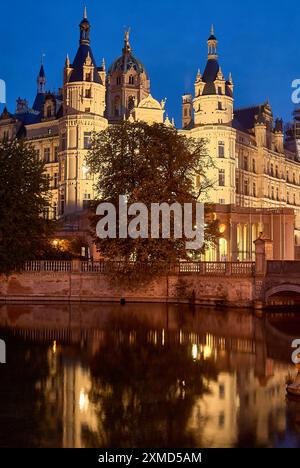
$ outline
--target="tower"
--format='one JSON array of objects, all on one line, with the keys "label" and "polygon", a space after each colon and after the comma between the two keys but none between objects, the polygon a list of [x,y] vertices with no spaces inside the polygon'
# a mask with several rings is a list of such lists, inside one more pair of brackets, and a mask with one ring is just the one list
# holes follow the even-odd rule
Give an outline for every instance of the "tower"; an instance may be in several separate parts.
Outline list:
[{"label": "tower", "polygon": [[145,98],[149,96],[150,92],[150,81],[144,66],[133,54],[130,42],[130,31],[126,31],[124,38],[124,46],[122,50],[122,55],[113,62],[108,71],[107,80],[106,117],[112,123],[116,123],[129,117],[130,111],[135,107]]},{"label": "tower", "polygon": [[37,79],[37,93],[33,106],[33,110],[37,112],[41,112],[44,102],[46,94],[46,77],[43,63],[41,63],[41,65],[39,73]]},{"label": "tower", "polygon": [[208,50],[207,63],[203,75],[198,71],[195,83],[195,97],[193,102],[194,110],[194,122],[196,126],[208,124],[231,124],[233,117],[233,84],[231,74],[226,80],[218,62],[217,46],[218,42],[214,32],[213,25],[207,42]]},{"label": "tower", "polygon": [[46,92],[46,78],[43,63],[41,65],[39,74],[37,78],[37,93],[40,94],[45,94]]},{"label": "tower", "polygon": [[85,162],[86,156],[88,152],[93,132],[99,132],[107,127],[107,121],[104,117],[105,107],[105,64],[98,68],[90,45],[90,33],[91,27],[87,17],[87,12],[85,7],[83,18],[79,26],[80,30],[79,48],[72,65],[67,55],[64,70],[63,101],[62,116],[59,121],[60,150],[59,155],[60,172],[59,197],[59,210],[60,216],[67,215],[81,210],[94,198],[93,179]]}]

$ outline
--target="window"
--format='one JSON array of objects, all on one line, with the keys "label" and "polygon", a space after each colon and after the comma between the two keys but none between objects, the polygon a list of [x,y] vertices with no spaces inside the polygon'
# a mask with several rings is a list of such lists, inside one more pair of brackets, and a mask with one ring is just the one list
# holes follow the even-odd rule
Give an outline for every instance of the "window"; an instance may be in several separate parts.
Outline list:
[{"label": "window", "polygon": [[92,80],[92,76],[91,72],[87,73],[86,74],[86,80],[87,82],[91,82]]},{"label": "window", "polygon": [[50,127],[48,130],[48,135],[51,135],[52,134],[52,130]]},{"label": "window", "polygon": [[219,397],[220,399],[224,399],[225,397],[225,387],[222,383],[220,386],[219,384]]},{"label": "window", "polygon": [[244,156],[244,165],[243,163],[244,170],[248,171],[248,156],[246,156],[248,155]]},{"label": "window", "polygon": [[184,116],[187,117],[188,115],[188,110],[186,107],[184,110]]},{"label": "window", "polygon": [[40,150],[38,149],[34,150],[36,151],[36,156],[37,160],[40,160]]},{"label": "window", "polygon": [[45,148],[44,151],[44,162],[46,163],[50,163],[50,148]]},{"label": "window", "polygon": [[221,158],[225,158],[225,147],[224,142],[220,141],[218,144],[218,157]]},{"label": "window", "polygon": [[65,209],[65,204],[64,195],[61,195],[60,206],[60,214],[63,215],[64,215]]},{"label": "window", "polygon": [[271,197],[273,201],[275,197],[274,196],[274,187],[272,187],[271,190]]},{"label": "window", "polygon": [[287,169],[286,174],[286,181],[289,182],[289,172]]},{"label": "window", "polygon": [[54,185],[55,190],[58,186],[58,173],[54,173],[53,183]]},{"label": "window", "polygon": [[222,108],[222,104],[219,100],[218,105],[218,110],[224,110]]},{"label": "window", "polygon": [[236,178],[236,193],[239,194],[240,192],[240,183],[238,175]]},{"label": "window", "polygon": [[219,186],[225,186],[225,171],[224,169],[220,169],[219,172]]},{"label": "window", "polygon": [[253,197],[256,197],[256,183],[253,183]]},{"label": "window", "polygon": [[129,96],[128,101],[128,109],[130,112],[133,108],[134,109],[135,104],[135,100],[134,96]]},{"label": "window", "polygon": [[84,149],[90,149],[91,145],[91,132],[84,132]]},{"label": "window", "polygon": [[225,415],[223,410],[219,415],[219,427],[222,428],[224,427],[225,423]]},{"label": "window", "polygon": [[256,173],[256,162],[254,158],[252,161],[252,172],[255,173]]},{"label": "window", "polygon": [[293,204],[296,205],[296,196],[294,193],[293,198]]},{"label": "window", "polygon": [[65,151],[67,148],[67,135],[65,131],[62,135],[61,139],[62,151]]},{"label": "window", "polygon": [[134,85],[134,77],[135,76],[131,75],[129,77],[129,83],[130,85]]},{"label": "window", "polygon": [[54,149],[54,162],[58,162],[58,156],[59,148],[57,145]]},{"label": "window", "polygon": [[296,177],[294,172],[293,175],[293,184],[296,184]]},{"label": "window", "polygon": [[289,192],[287,192],[287,204],[290,204],[290,199]]},{"label": "window", "polygon": [[244,195],[248,196],[249,194],[249,184],[248,180],[245,180],[244,183]]},{"label": "window", "polygon": [[223,205],[224,203],[225,205],[225,199],[219,199],[219,204]]},{"label": "window", "polygon": [[278,178],[279,178],[279,174],[278,167],[276,164],[275,171],[275,177]]},{"label": "window", "polygon": [[116,82],[117,85],[121,85],[121,77],[117,77]]},{"label": "window", "polygon": [[115,117],[119,117],[121,113],[121,101],[119,96],[116,96],[114,100],[113,109],[114,107],[114,115]]},{"label": "window", "polygon": [[279,200],[279,188],[276,188],[276,198],[278,202]]},{"label": "window", "polygon": [[85,113],[90,113],[90,108],[85,108]]},{"label": "window", "polygon": [[48,118],[52,117],[52,106],[47,106],[46,113],[46,114]]},{"label": "window", "polygon": [[85,97],[87,98],[91,98],[92,96],[91,89],[86,89],[85,92]]},{"label": "window", "polygon": [[274,166],[275,165],[271,164],[270,169],[270,173],[271,177],[274,177]]},{"label": "window", "polygon": [[7,129],[5,132],[4,130],[3,136],[3,140],[6,141],[9,139],[9,132]]},{"label": "window", "polygon": [[83,206],[84,209],[88,208],[90,205],[91,200],[91,196],[90,194],[86,192],[84,195]]},{"label": "window", "polygon": [[222,88],[220,85],[218,88],[218,94],[221,95],[222,95]]},{"label": "window", "polygon": [[53,219],[56,219],[57,217],[57,203],[54,203],[53,206]]}]

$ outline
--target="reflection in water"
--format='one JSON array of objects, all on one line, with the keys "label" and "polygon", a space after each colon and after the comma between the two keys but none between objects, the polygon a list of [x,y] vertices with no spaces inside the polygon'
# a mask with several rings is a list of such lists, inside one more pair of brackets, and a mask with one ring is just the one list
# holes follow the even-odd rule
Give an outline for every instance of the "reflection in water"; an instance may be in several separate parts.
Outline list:
[{"label": "reflection in water", "polygon": [[292,333],[300,334],[298,318],[289,316],[289,322],[297,324],[289,329],[277,325],[284,322],[284,317],[271,314],[266,322],[244,311],[190,309],[186,306],[137,304],[122,306],[111,304],[64,304],[36,305],[0,305],[0,337],[7,341],[8,365],[0,367],[0,447],[167,447],[300,446],[300,402],[286,400],[285,379],[289,372],[295,373],[290,361]]}]

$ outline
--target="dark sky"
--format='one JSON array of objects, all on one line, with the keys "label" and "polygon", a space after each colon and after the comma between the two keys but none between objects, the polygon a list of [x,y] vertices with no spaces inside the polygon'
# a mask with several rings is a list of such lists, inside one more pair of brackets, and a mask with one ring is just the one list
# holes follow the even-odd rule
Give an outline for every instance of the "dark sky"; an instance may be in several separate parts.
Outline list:
[{"label": "dark sky", "polygon": [[[92,26],[92,47],[99,66],[104,56],[108,65],[119,55],[123,44],[124,27],[131,27],[131,44],[135,54],[144,64],[150,75],[152,95],[159,100],[167,96],[167,110],[170,117],[175,117],[177,125],[181,125],[181,95],[192,91],[198,67],[203,71],[205,66],[207,53],[206,41],[208,37],[211,23],[215,24],[215,33],[219,41],[219,59],[223,73],[227,76],[231,70],[235,86],[235,106],[239,107],[264,102],[269,98],[275,116],[280,116],[289,121],[293,106],[291,99],[291,82],[300,77],[300,1],[283,2],[276,0],[215,1],[186,0],[181,2],[168,0],[115,0],[109,1],[87,0],[88,16]],[[42,53],[46,53],[45,62],[48,89],[53,90],[61,86],[65,56],[68,51],[72,62],[78,46],[79,31],[78,25],[82,18],[84,1],[72,0],[32,1],[12,0],[1,4],[0,78],[6,80],[8,105],[10,112],[15,110],[15,99],[19,96],[26,98],[32,103],[36,90],[36,77],[39,67]]]}]

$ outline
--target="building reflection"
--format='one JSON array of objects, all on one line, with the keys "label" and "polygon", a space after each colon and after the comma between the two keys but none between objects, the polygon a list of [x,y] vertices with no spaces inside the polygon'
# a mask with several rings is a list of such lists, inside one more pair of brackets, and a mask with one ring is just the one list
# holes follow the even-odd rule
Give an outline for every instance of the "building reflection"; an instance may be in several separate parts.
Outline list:
[{"label": "building reflection", "polygon": [[[193,311],[186,307],[155,305],[132,305],[121,309],[116,305],[56,305],[49,308],[41,305],[23,306],[4,305],[0,307],[0,328],[9,329],[16,339],[21,338],[31,342],[44,342],[48,347],[48,376],[36,383],[50,408],[49,417],[58,421],[62,428],[62,447],[112,447],[116,437],[120,437],[120,446],[133,443],[138,433],[132,432],[131,424],[140,424],[144,417],[152,414],[147,397],[153,393],[157,409],[162,403],[169,408],[164,415],[152,416],[158,432],[163,430],[174,444],[181,441],[188,446],[217,447],[248,446],[276,446],[289,430],[285,392],[285,380],[289,371],[293,370],[288,360],[282,360],[282,350],[287,344],[273,340],[263,321],[241,311]],[[133,362],[138,372],[144,368],[147,396],[135,384]],[[150,419],[140,431],[150,431],[148,442],[155,441]],[[117,379],[113,372],[119,365],[126,366],[127,358],[129,367]],[[160,371],[170,375],[157,375],[152,371],[156,364]],[[147,357],[139,356],[147,350]],[[201,385],[195,384],[195,379],[201,381]],[[159,377],[165,382],[157,384]],[[162,401],[157,403],[159,393]],[[295,437],[299,441],[299,432]]]}]

